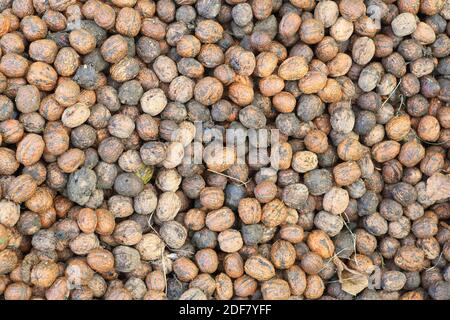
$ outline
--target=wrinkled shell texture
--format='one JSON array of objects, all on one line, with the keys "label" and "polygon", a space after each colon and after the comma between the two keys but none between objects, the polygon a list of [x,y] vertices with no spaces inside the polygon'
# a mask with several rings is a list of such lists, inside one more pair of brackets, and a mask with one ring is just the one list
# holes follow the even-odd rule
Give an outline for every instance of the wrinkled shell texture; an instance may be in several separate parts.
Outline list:
[{"label": "wrinkled shell texture", "polygon": [[0,300],[215,300],[450,300],[450,4],[448,0],[110,0],[0,0]]}]

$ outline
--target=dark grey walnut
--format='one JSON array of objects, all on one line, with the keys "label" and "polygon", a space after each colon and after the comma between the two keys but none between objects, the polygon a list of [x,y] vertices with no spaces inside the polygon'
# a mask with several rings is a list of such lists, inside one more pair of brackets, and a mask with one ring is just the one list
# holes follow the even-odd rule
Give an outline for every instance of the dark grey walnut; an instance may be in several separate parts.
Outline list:
[{"label": "dark grey walnut", "polygon": [[139,194],[143,189],[144,185],[142,181],[136,174],[132,173],[122,173],[117,176],[114,183],[114,189],[118,194],[126,196],[133,197]]},{"label": "dark grey walnut", "polygon": [[85,167],[83,167],[71,174],[70,174],[67,185],[67,194],[69,199],[80,205],[84,205],[88,202],[91,195],[95,189],[97,181],[96,175],[94,171]]}]

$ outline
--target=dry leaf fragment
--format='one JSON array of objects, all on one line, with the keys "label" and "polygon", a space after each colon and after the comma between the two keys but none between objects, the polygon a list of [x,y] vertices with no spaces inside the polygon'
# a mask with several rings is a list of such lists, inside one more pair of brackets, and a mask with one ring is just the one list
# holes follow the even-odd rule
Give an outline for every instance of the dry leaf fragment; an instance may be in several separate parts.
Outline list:
[{"label": "dry leaf fragment", "polygon": [[333,261],[337,268],[338,277],[341,284],[342,290],[350,294],[355,295],[367,288],[369,284],[369,276],[348,268],[337,256],[333,256]]}]

